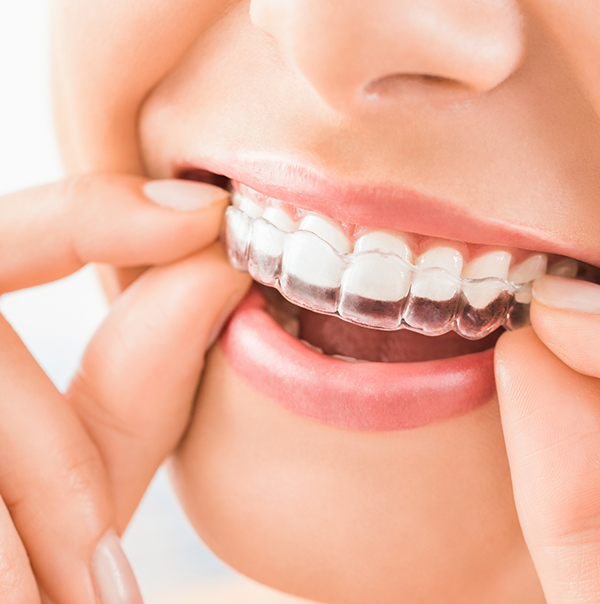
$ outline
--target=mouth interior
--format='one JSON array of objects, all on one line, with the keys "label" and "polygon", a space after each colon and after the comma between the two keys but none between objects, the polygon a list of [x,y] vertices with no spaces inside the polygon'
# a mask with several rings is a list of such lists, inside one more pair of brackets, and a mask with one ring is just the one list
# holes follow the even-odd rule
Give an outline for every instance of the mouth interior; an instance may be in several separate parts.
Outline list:
[{"label": "mouth interior", "polygon": [[[500,336],[505,330],[500,328],[484,338],[477,340],[468,340],[453,332],[434,337],[422,335],[405,329],[397,331],[383,331],[353,324],[334,316],[321,314],[299,307],[284,299],[278,291],[272,288],[258,285],[268,302],[268,311],[282,328],[318,352],[350,361],[380,362],[393,363],[419,362],[451,358],[484,351],[493,347]],[[177,173],[177,178],[215,185],[227,190],[231,190],[231,183],[228,177],[197,168],[184,168]]]},{"label": "mouth interior", "polygon": [[175,178],[185,180],[200,182],[217,186],[226,190],[231,191],[231,180],[226,176],[210,172],[206,170],[198,168],[184,167],[176,172]]},{"label": "mouth interior", "polygon": [[483,351],[493,347],[500,336],[505,331],[502,327],[481,340],[467,340],[454,332],[435,337],[422,335],[405,329],[397,331],[384,331],[361,326],[350,323],[334,316],[321,314],[299,307],[288,301],[275,289],[258,285],[267,301],[267,311],[283,329],[318,352],[350,361],[360,361],[394,363],[419,362],[451,358]]}]

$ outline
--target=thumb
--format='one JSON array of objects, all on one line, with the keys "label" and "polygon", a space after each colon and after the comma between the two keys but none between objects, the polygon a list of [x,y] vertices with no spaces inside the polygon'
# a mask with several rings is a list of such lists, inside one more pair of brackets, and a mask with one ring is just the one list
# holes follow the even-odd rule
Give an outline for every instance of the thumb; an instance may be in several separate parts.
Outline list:
[{"label": "thumb", "polygon": [[150,268],[116,300],[108,316],[90,342],[67,394],[100,451],[106,466],[116,505],[118,528],[124,529],[156,470],[180,440],[189,420],[204,362],[204,355],[226,317],[241,300],[250,283],[249,277],[234,270],[228,262],[220,245],[216,243],[200,252],[171,265]]},{"label": "thumb", "polygon": [[600,344],[600,286],[558,277],[544,277],[534,283],[534,301],[531,308],[532,327],[503,335],[496,345],[496,377],[502,422],[513,483],[515,500],[524,535],[549,604],[591,604],[600,601]]}]

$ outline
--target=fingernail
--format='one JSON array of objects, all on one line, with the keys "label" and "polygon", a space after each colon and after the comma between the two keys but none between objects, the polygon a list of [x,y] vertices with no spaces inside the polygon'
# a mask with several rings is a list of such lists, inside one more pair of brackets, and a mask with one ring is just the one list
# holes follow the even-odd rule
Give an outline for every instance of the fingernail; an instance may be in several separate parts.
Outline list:
[{"label": "fingernail", "polygon": [[160,206],[183,212],[190,212],[206,208],[218,201],[228,198],[228,193],[216,186],[191,181],[172,179],[151,181],[143,185],[143,191],[147,198]]},{"label": "fingernail", "polygon": [[600,314],[600,286],[593,283],[567,278],[547,275],[533,282],[533,297],[539,302],[547,306],[558,309],[588,314]]},{"label": "fingernail", "polygon": [[122,548],[117,533],[113,530],[109,530],[100,541],[92,557],[91,570],[97,593],[102,604],[143,604],[143,600],[132,569]]},{"label": "fingernail", "polygon": [[252,281],[248,280],[247,287],[237,290],[235,294],[227,301],[218,319],[215,323],[207,339],[207,343],[206,350],[210,349],[219,337],[224,327],[230,316],[240,303],[245,296]]}]

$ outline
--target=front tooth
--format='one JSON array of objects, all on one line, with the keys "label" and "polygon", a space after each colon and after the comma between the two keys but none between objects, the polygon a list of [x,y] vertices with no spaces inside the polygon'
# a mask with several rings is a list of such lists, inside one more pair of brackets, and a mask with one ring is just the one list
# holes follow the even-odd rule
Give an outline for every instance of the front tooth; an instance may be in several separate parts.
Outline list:
[{"label": "front tooth", "polygon": [[504,321],[511,298],[511,294],[506,283],[512,256],[509,252],[500,250],[488,252],[468,264],[463,272],[463,278],[474,280],[473,282],[464,282],[462,287],[466,302],[456,322],[456,330],[466,338],[475,339],[481,338],[495,329]]},{"label": "front tooth", "polygon": [[500,250],[489,252],[473,260],[467,265],[462,273],[462,278],[467,279],[481,279],[489,277],[494,277],[505,280],[507,279],[510,265],[513,256],[507,251]]},{"label": "front tooth", "polygon": [[238,270],[243,271],[247,271],[247,253],[253,226],[253,222],[251,218],[236,207],[229,207],[226,211],[226,221],[225,236],[227,251],[232,266]]},{"label": "front tooth", "polygon": [[440,335],[449,331],[452,327],[460,299],[460,283],[459,278],[463,263],[462,256],[459,251],[452,247],[440,247],[432,248],[420,256],[417,262],[418,269],[413,276],[413,280],[403,316],[404,322],[410,327],[422,333],[433,335]]},{"label": "front tooth", "polygon": [[313,233],[328,243],[336,250],[342,254],[349,253],[351,249],[351,245],[349,240],[339,227],[339,225],[332,220],[316,214],[309,214],[303,218],[298,229],[301,231],[307,231]]},{"label": "front tooth", "polygon": [[461,272],[463,265],[463,261],[462,254],[454,248],[443,246],[438,246],[429,249],[418,258],[417,267],[421,269],[436,268],[440,268],[444,269],[452,275],[456,277],[460,277]]},{"label": "front tooth", "polygon": [[359,253],[373,251],[378,251],[395,254],[412,264],[412,251],[403,238],[398,234],[385,231],[372,231],[362,236],[355,242],[354,253]]},{"label": "front tooth", "polygon": [[271,286],[275,285],[281,271],[281,261],[283,252],[285,233],[263,218],[254,219],[248,256],[248,271],[253,278],[260,283]]},{"label": "front tooth", "polygon": [[520,264],[512,268],[509,272],[508,280],[512,283],[520,286],[514,295],[514,299],[508,313],[506,321],[506,327],[513,330],[530,324],[529,311],[533,296],[532,291],[531,282],[536,279],[541,277],[546,273],[547,267],[547,254],[533,254]]},{"label": "front tooth", "polygon": [[[454,297],[458,290],[457,280],[462,270],[463,260],[461,253],[454,248],[438,246],[430,249],[420,256],[417,262],[418,269],[413,278],[413,284],[411,290],[411,295],[437,301],[448,300]],[[444,269],[442,270],[428,270],[426,269]]]},{"label": "front tooth", "polygon": [[368,362],[368,361],[360,359],[353,357],[342,355],[336,354],[334,354],[330,357],[340,360],[352,363],[363,363]]},{"label": "front tooth", "polygon": [[312,351],[317,353],[320,354],[324,354],[322,349],[312,344],[306,340],[304,339],[300,339],[299,341]]},{"label": "front tooth", "polygon": [[527,283],[541,277],[546,273],[547,265],[547,254],[532,254],[524,261],[510,269],[508,276],[508,281],[515,284],[520,284]]},{"label": "front tooth", "polygon": [[497,280],[507,281],[512,256],[508,251],[491,251],[470,262],[463,271],[462,279],[484,280],[478,283],[472,283],[464,282],[463,291],[468,302],[472,306],[479,309],[483,309],[506,290],[505,285],[499,284]]},{"label": "front tooth", "polygon": [[255,219],[249,248],[248,271],[255,280],[266,285],[274,286],[280,275],[285,233],[295,230],[295,223],[280,207],[267,207],[260,219]]},{"label": "front tooth", "polygon": [[343,318],[365,325],[386,329],[395,329],[399,327],[402,307],[409,290],[411,281],[411,271],[396,255],[382,255],[376,252],[370,252],[357,254],[352,254],[352,261],[349,267],[345,270],[342,281],[340,301],[338,311]]},{"label": "front tooth", "polygon": [[261,206],[245,196],[237,192],[235,192],[232,197],[232,200],[235,206],[239,207],[240,210],[252,218],[257,218],[261,216],[263,212],[263,208]]},{"label": "front tooth", "polygon": [[294,232],[296,229],[296,224],[292,218],[282,209],[278,207],[268,207],[264,212],[262,217],[282,231],[287,232]]},{"label": "front tooth", "polygon": [[282,293],[291,301],[310,310],[334,313],[337,309],[337,301],[343,272],[346,265],[344,261],[331,245],[312,232],[304,230],[299,230],[285,236],[280,284]]}]

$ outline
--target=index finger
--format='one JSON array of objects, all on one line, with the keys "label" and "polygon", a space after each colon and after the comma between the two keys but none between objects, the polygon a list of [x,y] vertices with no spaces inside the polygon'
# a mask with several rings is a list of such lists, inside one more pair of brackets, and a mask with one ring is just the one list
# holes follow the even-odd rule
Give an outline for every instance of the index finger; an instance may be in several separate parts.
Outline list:
[{"label": "index finger", "polygon": [[0,198],[0,293],[23,288],[65,277],[90,262],[100,262],[119,267],[130,267],[167,263],[188,255],[212,242],[217,238],[228,192],[212,185],[187,181],[170,180],[150,182],[140,177],[110,174],[72,177],[61,182],[11,194]]}]

